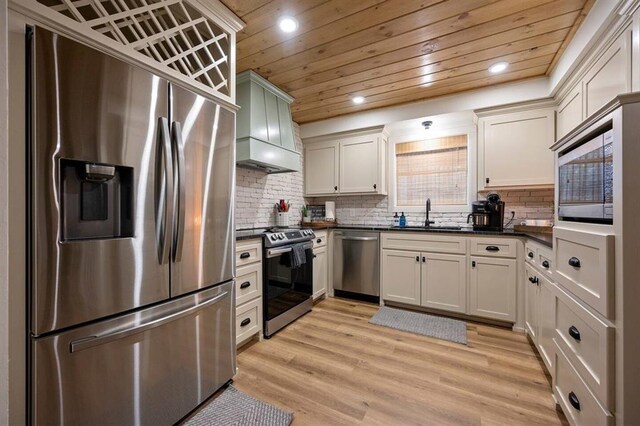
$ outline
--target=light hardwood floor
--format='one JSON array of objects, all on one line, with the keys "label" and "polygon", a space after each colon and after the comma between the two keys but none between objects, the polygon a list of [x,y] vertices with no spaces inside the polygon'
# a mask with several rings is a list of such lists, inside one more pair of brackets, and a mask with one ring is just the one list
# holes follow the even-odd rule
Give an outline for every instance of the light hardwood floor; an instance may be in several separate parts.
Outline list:
[{"label": "light hardwood floor", "polygon": [[247,394],[295,413],[293,425],[315,424],[330,425],[365,424],[369,425],[466,424],[472,425],[523,424],[567,424],[565,417],[555,410],[549,382],[542,368],[540,359],[524,335],[506,329],[468,322],[468,346],[430,338],[369,324],[368,320],[378,309],[377,305],[332,298],[316,304],[312,311],[268,340],[252,343],[238,350],[238,373],[234,379],[234,386]]}]

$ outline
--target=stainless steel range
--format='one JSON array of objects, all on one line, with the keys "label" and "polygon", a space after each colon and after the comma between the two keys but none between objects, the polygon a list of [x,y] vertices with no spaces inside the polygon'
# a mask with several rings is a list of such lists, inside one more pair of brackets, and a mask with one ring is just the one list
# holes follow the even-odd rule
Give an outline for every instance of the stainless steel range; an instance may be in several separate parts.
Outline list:
[{"label": "stainless steel range", "polygon": [[306,313],[312,310],[313,245],[312,241],[315,236],[311,229],[272,229],[265,233],[263,238],[264,254],[264,286],[263,291],[264,335],[267,339],[276,332]]}]

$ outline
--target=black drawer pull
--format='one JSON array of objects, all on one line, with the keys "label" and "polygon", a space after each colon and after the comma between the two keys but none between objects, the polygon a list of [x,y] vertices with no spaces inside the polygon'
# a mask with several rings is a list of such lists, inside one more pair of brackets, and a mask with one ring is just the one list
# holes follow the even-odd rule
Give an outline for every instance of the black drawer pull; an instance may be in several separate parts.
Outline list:
[{"label": "black drawer pull", "polygon": [[422,258],[422,262],[425,263],[426,261],[426,257],[423,256]]},{"label": "black drawer pull", "polygon": [[568,328],[569,335],[577,341],[581,341],[581,336],[579,330],[573,325]]},{"label": "black drawer pull", "polygon": [[317,239],[316,243],[317,242],[319,244],[323,241],[321,239]]},{"label": "black drawer pull", "polygon": [[531,283],[535,283],[535,281],[534,277],[529,277],[528,279]]},{"label": "black drawer pull", "polygon": [[496,252],[500,251],[499,247],[495,246],[487,246],[486,249],[487,251]]},{"label": "black drawer pull", "polygon": [[576,268],[580,268],[581,267],[581,263],[579,259],[575,257],[571,257],[568,262],[569,265]]},{"label": "black drawer pull", "polygon": [[534,255],[534,253],[532,252],[528,252],[528,257],[532,259],[533,259]]},{"label": "black drawer pull", "polygon": [[338,187],[336,186],[334,186],[334,190],[337,191],[338,189]]},{"label": "black drawer pull", "polygon": [[242,289],[248,288],[248,287],[252,284],[248,281],[246,281],[244,282],[240,285],[241,290]]},{"label": "black drawer pull", "polygon": [[240,258],[243,259],[249,258],[250,257],[250,253],[248,252],[244,252],[240,254]]},{"label": "black drawer pull", "polygon": [[416,256],[416,261],[419,262],[420,261],[420,257],[418,256]]},{"label": "black drawer pull", "polygon": [[241,327],[244,327],[248,325],[249,323],[250,325],[251,319],[249,318],[247,318],[243,320],[242,321],[240,324]]},{"label": "black drawer pull", "polygon": [[545,260],[545,261],[542,262],[542,266],[547,269],[548,269],[550,265],[549,266],[549,262]]},{"label": "black drawer pull", "polygon": [[375,184],[373,184],[373,188],[376,189],[377,189],[377,185]]},{"label": "black drawer pull", "polygon": [[317,256],[316,254],[313,254],[313,257],[314,259],[318,257]]},{"label": "black drawer pull", "polygon": [[568,394],[568,398],[570,403],[576,410],[580,411],[581,409],[579,400],[573,391]]}]

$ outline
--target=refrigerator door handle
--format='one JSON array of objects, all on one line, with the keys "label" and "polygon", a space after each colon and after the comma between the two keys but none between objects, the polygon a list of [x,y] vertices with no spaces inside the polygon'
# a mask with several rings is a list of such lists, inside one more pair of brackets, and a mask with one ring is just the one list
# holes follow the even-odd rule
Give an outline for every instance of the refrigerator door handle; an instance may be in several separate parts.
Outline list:
[{"label": "refrigerator door handle", "polygon": [[168,119],[164,117],[159,117],[157,123],[157,140],[156,175],[156,235],[158,243],[159,255],[159,263],[164,264],[169,261],[170,247],[168,239],[168,226],[173,223],[173,215],[174,183],[171,146]]},{"label": "refrigerator door handle", "polygon": [[176,177],[176,185],[177,191],[176,198],[176,209],[177,211],[174,229],[174,243],[173,262],[181,262],[184,239],[185,215],[186,192],[185,187],[185,163],[184,144],[182,136],[181,123],[175,120],[172,124],[172,142],[175,158],[174,160],[177,172]]},{"label": "refrigerator door handle", "polygon": [[197,304],[182,311],[160,318],[122,330],[101,335],[83,337],[70,343],[70,352],[74,353],[100,345],[127,337],[132,335],[141,333],[179,319],[193,314],[220,301],[228,295],[228,290],[218,295],[201,303]]}]

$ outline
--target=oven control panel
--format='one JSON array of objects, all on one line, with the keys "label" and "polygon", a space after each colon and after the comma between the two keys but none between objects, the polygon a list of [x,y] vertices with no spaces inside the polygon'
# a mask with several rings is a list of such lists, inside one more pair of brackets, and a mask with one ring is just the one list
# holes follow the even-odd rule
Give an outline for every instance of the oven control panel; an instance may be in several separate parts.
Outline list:
[{"label": "oven control panel", "polygon": [[308,241],[313,239],[315,235],[311,229],[298,229],[294,230],[288,229],[283,229],[272,232],[268,232],[264,234],[265,247],[272,247],[300,242]]}]

